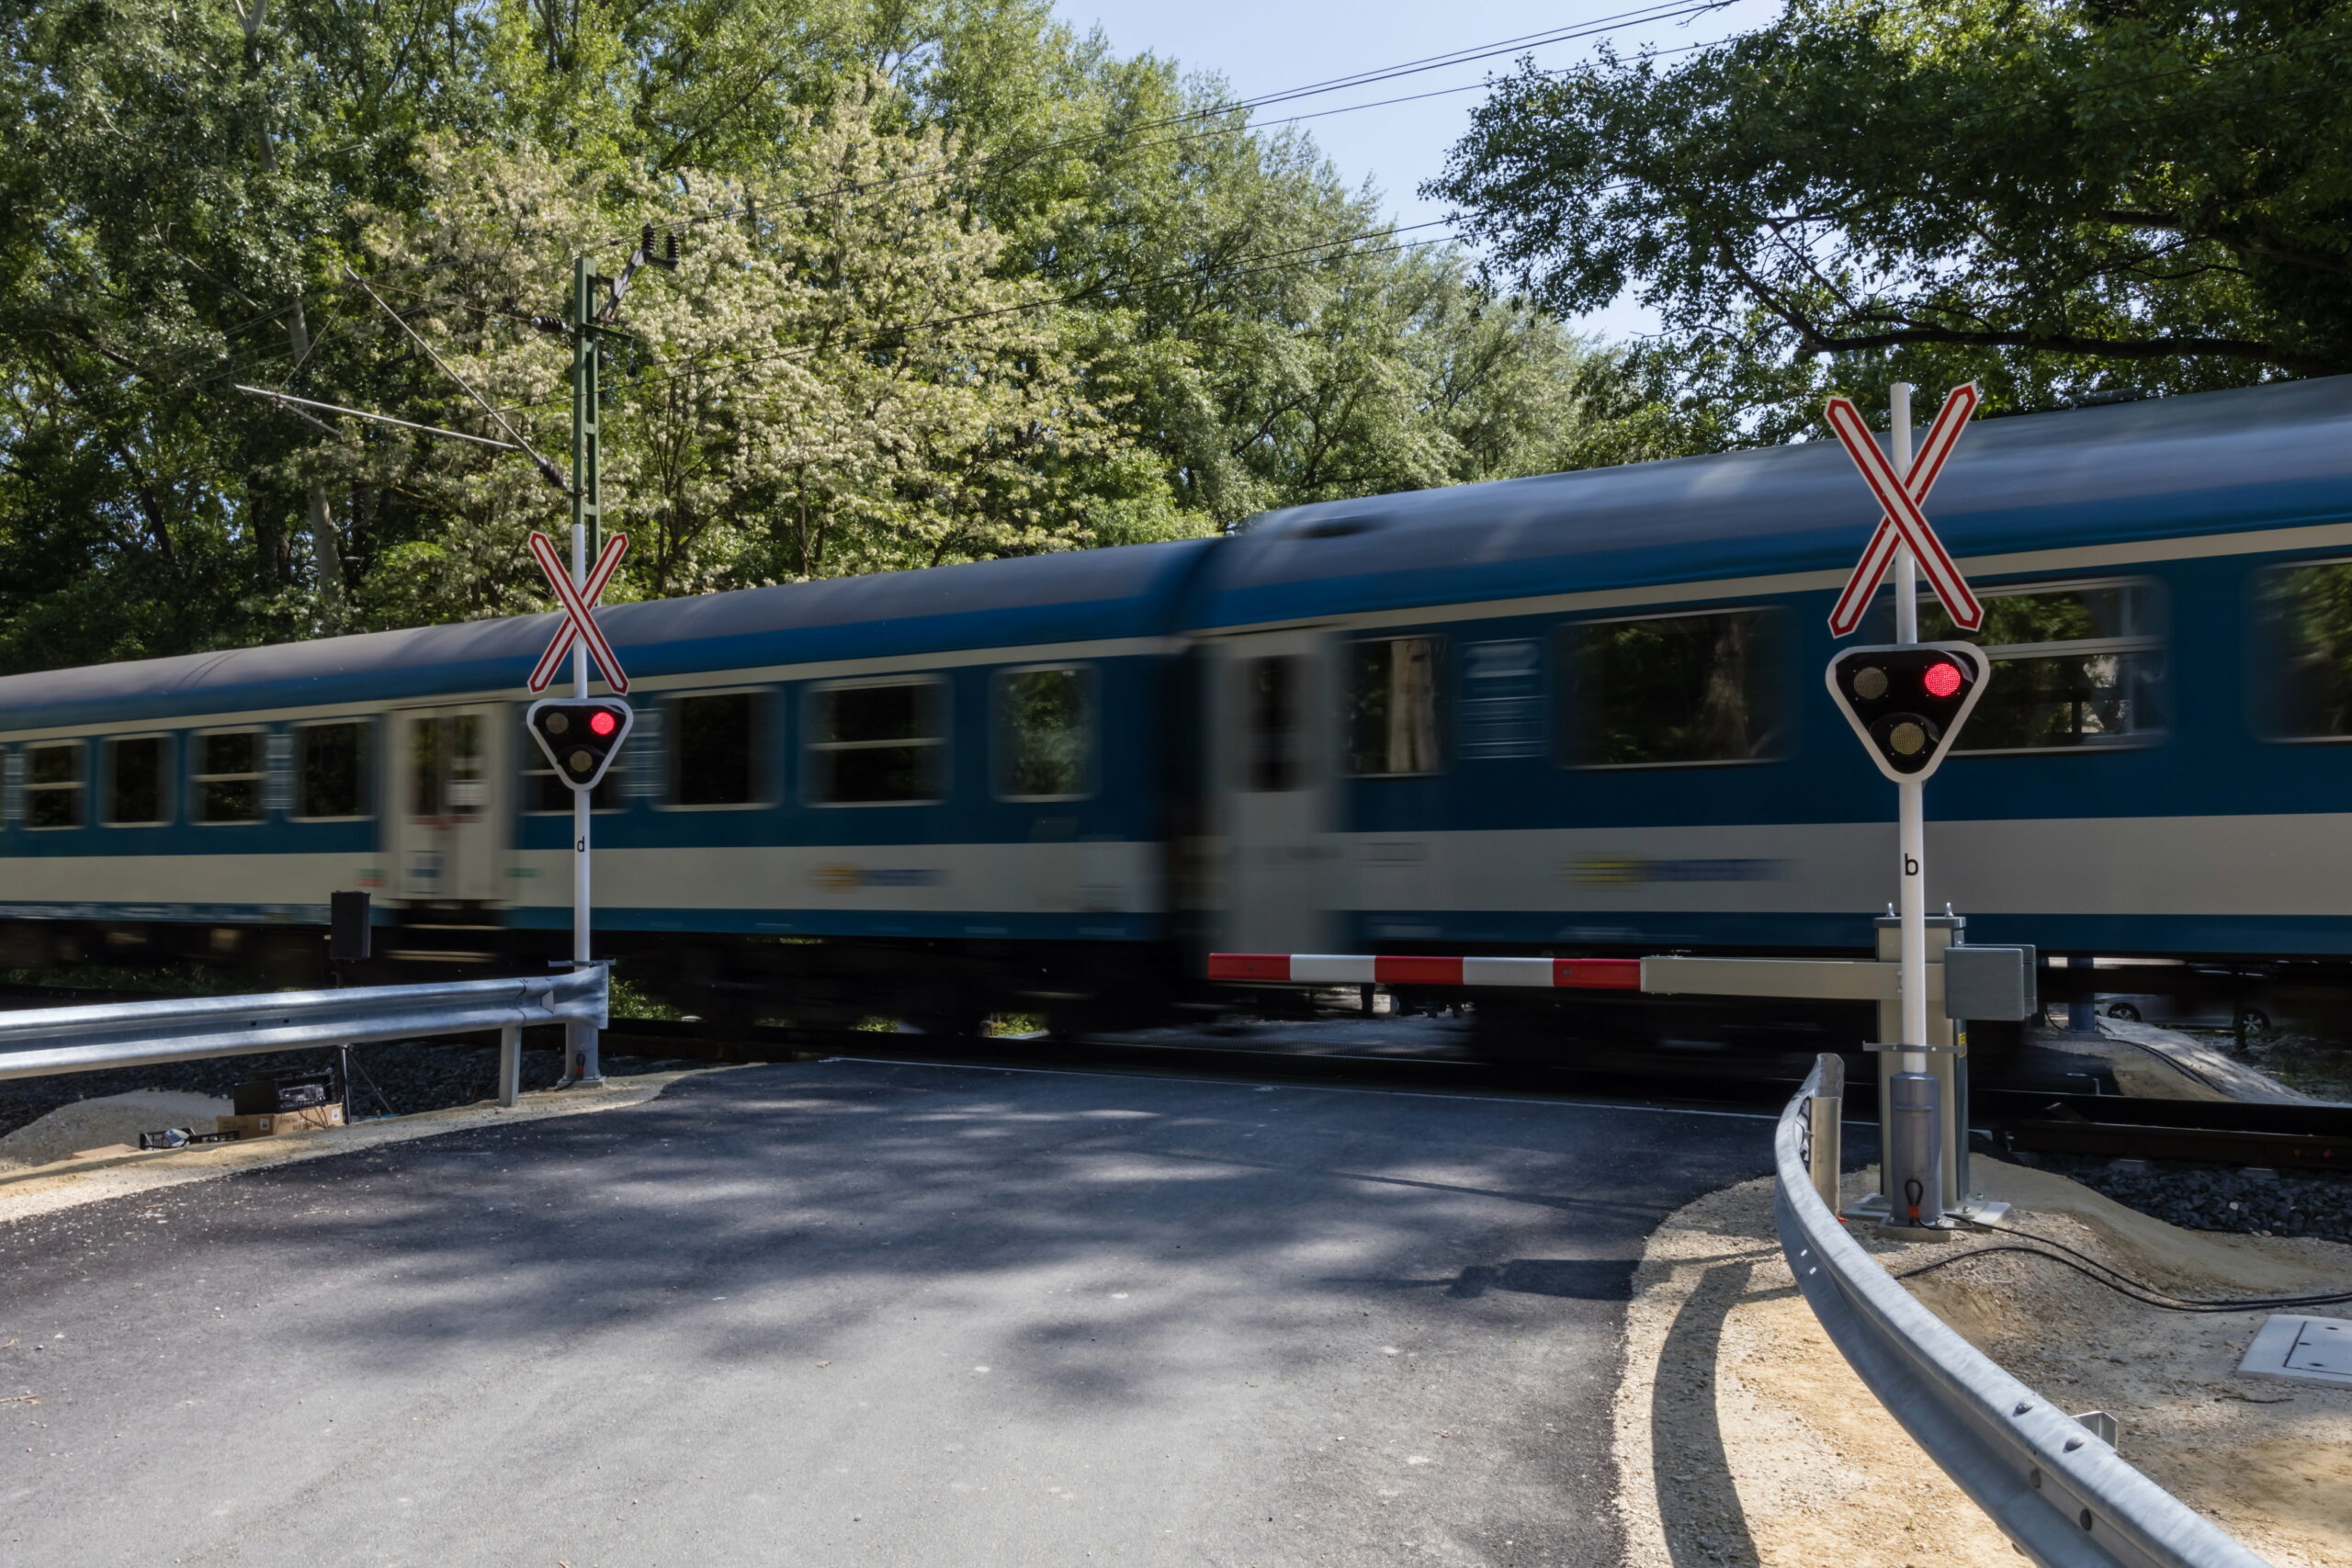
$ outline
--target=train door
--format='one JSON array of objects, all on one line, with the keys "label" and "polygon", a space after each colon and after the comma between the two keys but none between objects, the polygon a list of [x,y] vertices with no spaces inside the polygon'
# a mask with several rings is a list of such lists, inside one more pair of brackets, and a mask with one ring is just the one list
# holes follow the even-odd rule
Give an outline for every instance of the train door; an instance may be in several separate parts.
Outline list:
[{"label": "train door", "polygon": [[1337,878],[1340,871],[1332,761],[1333,719],[1328,636],[1317,629],[1239,635],[1224,640],[1214,678],[1217,764],[1213,791],[1222,806],[1223,872],[1212,931],[1215,946],[1229,952],[1329,952],[1336,937]]},{"label": "train door", "polygon": [[501,707],[489,705],[402,710],[392,715],[393,742],[388,752],[395,898],[422,903],[487,902],[497,898],[507,814],[502,784],[506,773]]}]

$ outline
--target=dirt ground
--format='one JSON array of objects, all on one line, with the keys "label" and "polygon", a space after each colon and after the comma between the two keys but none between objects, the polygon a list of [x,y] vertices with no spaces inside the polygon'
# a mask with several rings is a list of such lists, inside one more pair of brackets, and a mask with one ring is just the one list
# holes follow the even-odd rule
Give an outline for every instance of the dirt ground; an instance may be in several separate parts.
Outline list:
[{"label": "dirt ground", "polygon": [[[1654,1235],[1635,1277],[1615,1435],[1630,1562],[1637,1568],[2012,1568],[2019,1560],[2004,1537],[1913,1443],[1848,1367],[1793,1285],[1772,1230],[1769,1178],[1714,1193],[1681,1210]],[[2352,1561],[2352,1390],[2242,1376],[2234,1368],[2267,1314],[2184,1314],[2139,1305],[2065,1269],[2011,1255],[1956,1264],[1906,1284],[1923,1303],[2005,1368],[2070,1412],[2103,1409],[2120,1420],[2120,1455],[2282,1568],[2323,1568]],[[2136,1213],[2053,1174],[1977,1159],[1972,1185],[2018,1206],[2014,1230],[2062,1241],[2170,1292],[2209,1297],[2352,1289],[2352,1247],[2311,1239],[2256,1238],[2186,1232]],[[1865,1244],[1893,1273],[2005,1238],[1981,1235],[1947,1244]],[[1849,1197],[1876,1185],[1873,1171],[1847,1177]]]}]

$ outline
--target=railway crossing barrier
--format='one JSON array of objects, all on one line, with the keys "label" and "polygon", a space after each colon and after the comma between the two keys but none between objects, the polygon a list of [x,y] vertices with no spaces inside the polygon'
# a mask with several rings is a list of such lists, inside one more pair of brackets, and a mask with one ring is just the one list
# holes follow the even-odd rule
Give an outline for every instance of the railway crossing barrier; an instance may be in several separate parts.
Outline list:
[{"label": "railway crossing barrier", "polygon": [[1833,1193],[1836,1166],[1809,1131],[1837,1097],[1839,1058],[1825,1055],[1779,1120],[1775,1142],[1775,1224],[1792,1274],[1831,1339],[1871,1391],[1939,1466],[1980,1506],[2026,1558],[2047,1568],[2268,1568],[2264,1560],[2122,1461],[2108,1440],[2031,1390],[1962,1338],[1883,1270],[1847,1232],[1818,1187],[1826,1163]]},{"label": "railway crossing barrier", "polygon": [[[1880,918],[1875,957],[1866,959],[1680,956],[1599,958],[1211,953],[1208,978],[1246,984],[1512,987],[1759,999],[1841,1000],[1875,1004],[1878,1041],[1901,1040],[1904,994],[1900,919]],[[2018,1021],[2040,1010],[2034,947],[1967,945],[1961,942],[1965,919],[1949,914],[1929,918],[1923,1004],[1928,1021],[1925,1040],[1915,1045],[1869,1047],[1879,1058],[1880,1104],[1887,1145],[1898,1135],[1898,1052],[1922,1055],[1939,1092],[1931,1108],[1939,1180],[1936,1218],[1950,1214],[1983,1219],[1996,1218],[2003,1206],[1984,1203],[1969,1194],[1966,1137],[1967,1085],[1965,1021]],[[1895,1162],[1882,1160],[1882,1191],[1863,1198],[1853,1213],[1885,1224],[1903,1215],[1905,1194],[1894,1190]]]},{"label": "railway crossing barrier", "polygon": [[521,1029],[549,1024],[594,1032],[608,1027],[609,966],[600,963],[547,976],[51,1008],[0,1013],[0,1080],[315,1047],[336,1046],[498,1030],[501,1034],[499,1102],[511,1108],[520,1100]]}]

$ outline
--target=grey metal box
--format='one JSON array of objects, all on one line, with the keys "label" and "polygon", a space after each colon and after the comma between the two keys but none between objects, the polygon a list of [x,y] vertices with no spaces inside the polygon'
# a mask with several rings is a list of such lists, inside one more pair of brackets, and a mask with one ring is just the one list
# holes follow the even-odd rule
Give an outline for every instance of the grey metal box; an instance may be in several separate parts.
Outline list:
[{"label": "grey metal box", "polygon": [[2039,953],[2034,947],[1954,945],[1943,953],[1945,1014],[1954,1020],[2010,1021],[2029,1019],[2040,1010],[2036,967]]}]

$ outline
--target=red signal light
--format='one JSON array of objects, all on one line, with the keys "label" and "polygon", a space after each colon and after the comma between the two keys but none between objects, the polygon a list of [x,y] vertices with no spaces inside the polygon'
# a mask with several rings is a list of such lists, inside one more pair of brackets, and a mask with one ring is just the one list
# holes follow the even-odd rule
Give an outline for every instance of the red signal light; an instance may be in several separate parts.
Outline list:
[{"label": "red signal light", "polygon": [[617,727],[617,720],[610,710],[598,709],[594,712],[589,720],[589,727],[594,734],[601,738],[613,734]]},{"label": "red signal light", "polygon": [[1939,661],[1929,666],[1922,676],[1923,684],[1928,694],[1937,698],[1949,698],[1958,692],[1962,684],[1962,672],[1954,663]]}]

